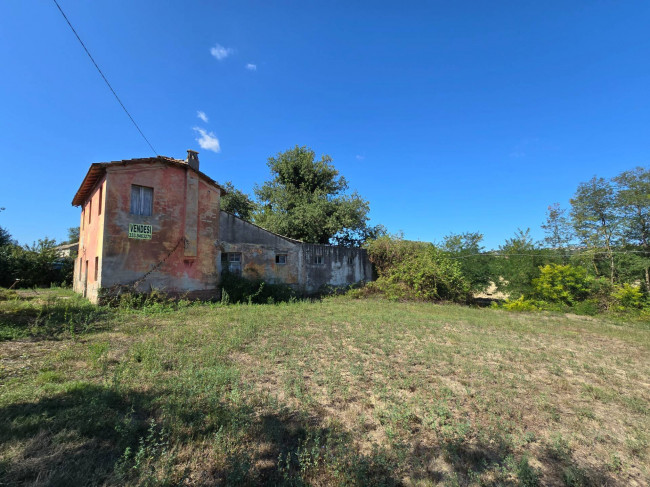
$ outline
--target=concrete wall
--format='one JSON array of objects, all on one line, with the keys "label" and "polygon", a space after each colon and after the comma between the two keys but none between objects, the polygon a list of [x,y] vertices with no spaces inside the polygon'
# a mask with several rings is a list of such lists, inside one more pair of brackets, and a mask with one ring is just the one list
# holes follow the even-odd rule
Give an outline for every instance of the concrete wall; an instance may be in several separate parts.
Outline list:
[{"label": "concrete wall", "polygon": [[[108,166],[105,178],[105,216],[102,240],[101,274],[100,285],[105,288],[120,284],[128,284],[139,280],[154,267],[160,265],[139,285],[138,290],[145,292],[155,288],[172,293],[183,293],[188,292],[203,296],[217,293],[218,277],[217,267],[218,251],[214,244],[219,235],[220,190],[200,179],[192,169],[157,163]],[[130,214],[131,188],[133,184],[153,188],[153,210],[151,216],[135,215]],[[148,241],[129,238],[129,223],[152,225],[152,238]],[[92,301],[97,302],[96,294],[88,296]]]},{"label": "concrete wall", "polygon": [[[274,234],[255,225],[246,222],[222,210],[220,219],[221,235],[218,245],[220,252],[240,252],[242,256],[242,275],[247,278],[260,279],[273,283],[287,283],[300,292],[313,293],[325,286],[343,286],[372,279],[372,269],[365,250],[314,244],[307,244]],[[287,264],[276,264],[276,254],[287,254]],[[316,256],[320,256],[321,263],[316,263]]]}]

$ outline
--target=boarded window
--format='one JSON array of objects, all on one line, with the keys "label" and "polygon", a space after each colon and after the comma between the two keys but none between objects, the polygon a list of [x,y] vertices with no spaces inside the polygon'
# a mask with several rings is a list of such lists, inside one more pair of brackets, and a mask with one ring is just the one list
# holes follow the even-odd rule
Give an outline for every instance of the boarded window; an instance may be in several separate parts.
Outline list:
[{"label": "boarded window", "polygon": [[98,211],[98,215],[101,215],[102,211],[102,202],[103,188],[101,185],[99,188],[99,192]]},{"label": "boarded window", "polygon": [[237,275],[241,275],[241,253],[232,252],[228,253],[222,253],[221,257],[222,265],[222,270],[225,272],[229,272]]},{"label": "boarded window", "polygon": [[275,258],[276,265],[277,264],[283,265],[287,263],[287,254],[277,254]]},{"label": "boarded window", "polygon": [[323,257],[321,255],[318,255],[314,256],[314,264],[323,264]]},{"label": "boarded window", "polygon": [[131,198],[130,213],[134,215],[150,216],[152,215],[153,201],[153,188],[135,185],[131,185]]}]

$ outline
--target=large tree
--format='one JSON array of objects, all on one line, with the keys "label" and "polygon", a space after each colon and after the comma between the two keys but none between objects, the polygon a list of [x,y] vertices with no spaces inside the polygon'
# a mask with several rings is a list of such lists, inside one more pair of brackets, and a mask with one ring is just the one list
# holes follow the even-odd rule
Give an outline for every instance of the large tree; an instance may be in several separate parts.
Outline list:
[{"label": "large tree", "polygon": [[221,199],[221,210],[231,213],[240,218],[247,221],[252,221],[256,205],[254,201],[245,193],[235,188],[231,181],[228,181],[221,186],[226,190],[226,194]]},{"label": "large tree", "polygon": [[572,206],[571,213],[572,222],[578,238],[582,244],[594,252],[593,268],[598,272],[595,255],[599,250],[604,248],[609,262],[610,272],[610,282],[614,282],[616,273],[613,248],[616,243],[616,238],[620,221],[617,210],[615,192],[610,180],[594,177],[586,183],[580,183],[574,197],[570,201]]},{"label": "large tree", "polygon": [[616,203],[622,218],[622,234],[626,243],[636,246],[642,251],[632,257],[633,263],[642,268],[647,291],[650,292],[650,170],[638,167],[622,173],[613,180],[618,186],[616,197]]},{"label": "large tree", "polygon": [[369,204],[355,192],[348,194],[348,183],[332,164],[332,160],[327,154],[316,160],[314,151],[309,148],[297,146],[268,159],[268,164],[273,179],[254,189],[260,205],[255,215],[255,223],[276,233],[307,242],[323,244],[360,245],[373,231],[367,227]]}]

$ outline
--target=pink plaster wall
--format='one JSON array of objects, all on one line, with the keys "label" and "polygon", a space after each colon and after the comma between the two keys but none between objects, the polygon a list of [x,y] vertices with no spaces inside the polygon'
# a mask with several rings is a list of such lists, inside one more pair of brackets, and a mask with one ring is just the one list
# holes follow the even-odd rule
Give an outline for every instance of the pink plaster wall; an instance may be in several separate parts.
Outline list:
[{"label": "pink plaster wall", "polygon": [[[80,235],[78,257],[75,262],[73,289],[87,297],[92,301],[96,301],[96,297],[101,284],[102,248],[102,236],[104,228],[104,223],[106,200],[106,178],[104,177],[98,182],[88,198],[83,205],[80,221]],[[98,271],[97,279],[95,279],[95,258],[98,258]]]},{"label": "pink plaster wall", "polygon": [[[220,190],[201,179],[188,185],[187,179],[197,175],[189,169],[156,162],[108,166],[106,176],[106,196],[101,287],[108,288],[116,284],[126,284],[140,279],[154,266],[164,260],[163,264],[140,284],[139,290],[163,289],[169,292],[188,292],[216,290],[218,282],[217,267],[218,252],[215,243],[219,236]],[[151,216],[130,215],[131,184],[153,188],[153,211]],[[151,240],[128,239],[129,223],[152,224],[153,235]],[[195,247],[197,251],[186,252],[186,247]],[[186,235],[187,228],[197,229]]]}]

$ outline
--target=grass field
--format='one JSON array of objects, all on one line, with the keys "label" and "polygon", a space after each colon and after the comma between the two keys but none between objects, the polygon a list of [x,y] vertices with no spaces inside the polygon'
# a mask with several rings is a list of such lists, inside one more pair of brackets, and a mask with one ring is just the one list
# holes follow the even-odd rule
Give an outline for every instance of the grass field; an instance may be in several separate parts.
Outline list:
[{"label": "grass field", "polygon": [[340,298],[276,305],[225,306],[208,304],[152,305],[139,310],[94,308],[67,290],[49,290],[6,295],[0,306],[0,485],[408,485],[604,485],[641,486],[650,484],[650,327],[649,323],[555,314],[519,314],[457,306]]}]

